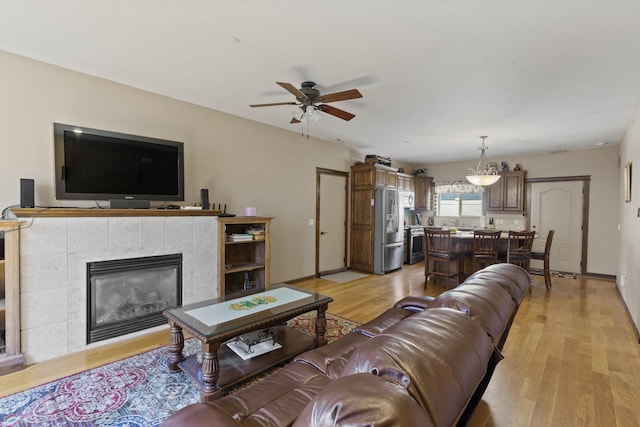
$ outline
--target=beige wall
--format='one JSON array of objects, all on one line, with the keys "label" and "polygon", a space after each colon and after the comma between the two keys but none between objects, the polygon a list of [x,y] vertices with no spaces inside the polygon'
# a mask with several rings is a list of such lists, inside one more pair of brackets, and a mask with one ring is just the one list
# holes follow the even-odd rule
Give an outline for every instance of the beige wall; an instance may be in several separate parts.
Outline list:
[{"label": "beige wall", "polygon": [[[313,275],[315,270],[315,228],[307,224],[315,215],[315,167],[345,171],[363,155],[336,144],[319,140],[302,138],[297,131],[290,132],[71,71],[6,53],[0,52],[0,122],[2,126],[0,166],[0,207],[19,203],[19,178],[34,178],[36,182],[36,203],[40,205],[78,205],[74,202],[57,202],[54,197],[52,123],[59,122],[186,142],[186,201],[198,201],[200,188],[209,188],[212,203],[228,203],[228,211],[239,213],[246,206],[256,206],[259,215],[276,217],[273,227],[273,281],[283,281]],[[533,177],[576,175],[591,175],[591,224],[589,236],[589,273],[617,274],[617,262],[620,172],[616,146],[553,155],[525,156],[515,159],[505,159],[512,167],[517,161]],[[449,164],[428,165],[430,174],[440,180],[462,179],[470,162],[458,162]],[[424,165],[393,164],[410,172]]]},{"label": "beige wall", "polygon": [[630,203],[624,202],[623,168],[619,172],[618,177],[620,184],[618,195],[619,215],[619,221],[621,225],[617,281],[620,292],[625,302],[637,329],[640,329],[640,207],[640,151],[639,147],[640,141],[640,106],[635,112],[619,147],[621,163],[623,167],[629,161],[633,163],[632,181],[631,185],[632,191],[632,197]]},{"label": "beige wall", "polygon": [[316,167],[347,171],[355,159],[363,159],[362,155],[337,144],[301,137],[297,131],[286,131],[107,81],[9,54],[0,52],[0,124],[1,128],[0,185],[0,208],[19,203],[19,178],[34,178],[36,183],[36,204],[46,206],[79,206],[77,201],[55,201],[52,122],[56,122],[185,142],[185,190],[187,203],[199,201],[199,188],[209,188],[212,203],[227,203],[229,212],[240,213],[245,206],[256,206],[258,215],[274,217],[272,247],[272,280],[276,282],[313,275],[315,271],[315,228],[308,225],[310,219],[315,217]]},{"label": "beige wall", "polygon": [[[556,177],[586,175],[591,176],[590,188],[588,257],[587,268],[588,273],[615,275],[618,269],[618,250],[620,234],[617,230],[619,209],[620,168],[618,161],[618,146],[608,146],[589,150],[580,150],[554,154],[534,155],[500,159],[506,161],[511,169],[518,163],[526,171],[528,178]],[[428,165],[428,174],[438,180],[464,180],[464,175],[469,167],[475,166],[472,161]],[[489,158],[489,162],[499,160]]]}]

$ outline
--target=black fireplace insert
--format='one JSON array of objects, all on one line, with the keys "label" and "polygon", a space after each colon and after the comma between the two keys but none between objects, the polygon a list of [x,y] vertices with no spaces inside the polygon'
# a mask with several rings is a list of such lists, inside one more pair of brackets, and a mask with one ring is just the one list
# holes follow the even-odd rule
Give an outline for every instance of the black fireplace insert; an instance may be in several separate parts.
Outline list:
[{"label": "black fireplace insert", "polygon": [[158,256],[91,262],[87,264],[87,344],[157,326],[167,322],[161,311],[182,306],[182,253]]}]

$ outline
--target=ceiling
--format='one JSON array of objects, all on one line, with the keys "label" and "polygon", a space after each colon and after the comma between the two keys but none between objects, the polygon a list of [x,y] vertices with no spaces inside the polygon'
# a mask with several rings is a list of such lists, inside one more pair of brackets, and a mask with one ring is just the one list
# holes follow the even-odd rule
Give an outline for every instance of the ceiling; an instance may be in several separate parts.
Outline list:
[{"label": "ceiling", "polygon": [[[636,0],[535,0],[440,0],[326,0],[322,1],[290,0],[3,0],[0,4],[0,49],[253,120],[348,146],[362,152],[417,164],[478,158],[481,135],[487,135],[488,158],[595,147],[599,143],[618,144],[640,100],[640,3]],[[330,104],[357,115],[349,122],[322,113],[322,120],[308,124],[289,124],[295,106],[249,108],[249,104],[294,101],[294,97],[275,82],[289,82],[297,88],[306,80],[315,81],[323,94],[357,87],[364,97]]]}]

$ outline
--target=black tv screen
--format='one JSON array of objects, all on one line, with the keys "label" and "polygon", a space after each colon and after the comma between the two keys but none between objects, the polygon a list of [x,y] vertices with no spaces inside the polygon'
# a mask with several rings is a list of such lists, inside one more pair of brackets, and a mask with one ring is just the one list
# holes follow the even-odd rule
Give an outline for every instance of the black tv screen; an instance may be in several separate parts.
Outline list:
[{"label": "black tv screen", "polygon": [[79,127],[54,123],[54,137],[56,145],[56,198],[60,200],[70,199],[77,200],[94,200],[131,199],[163,201],[184,201],[183,181],[184,177],[183,143],[179,142]]}]

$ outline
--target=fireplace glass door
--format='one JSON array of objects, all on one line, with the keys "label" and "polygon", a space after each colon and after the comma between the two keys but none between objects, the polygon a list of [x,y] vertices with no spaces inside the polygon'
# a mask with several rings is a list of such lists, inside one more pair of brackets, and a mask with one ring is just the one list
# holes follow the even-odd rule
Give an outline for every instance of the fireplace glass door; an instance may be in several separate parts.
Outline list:
[{"label": "fireplace glass door", "polygon": [[162,311],[182,306],[182,254],[149,257],[92,262],[87,264],[88,299],[87,332],[87,343],[94,342],[138,331],[166,323]]}]

